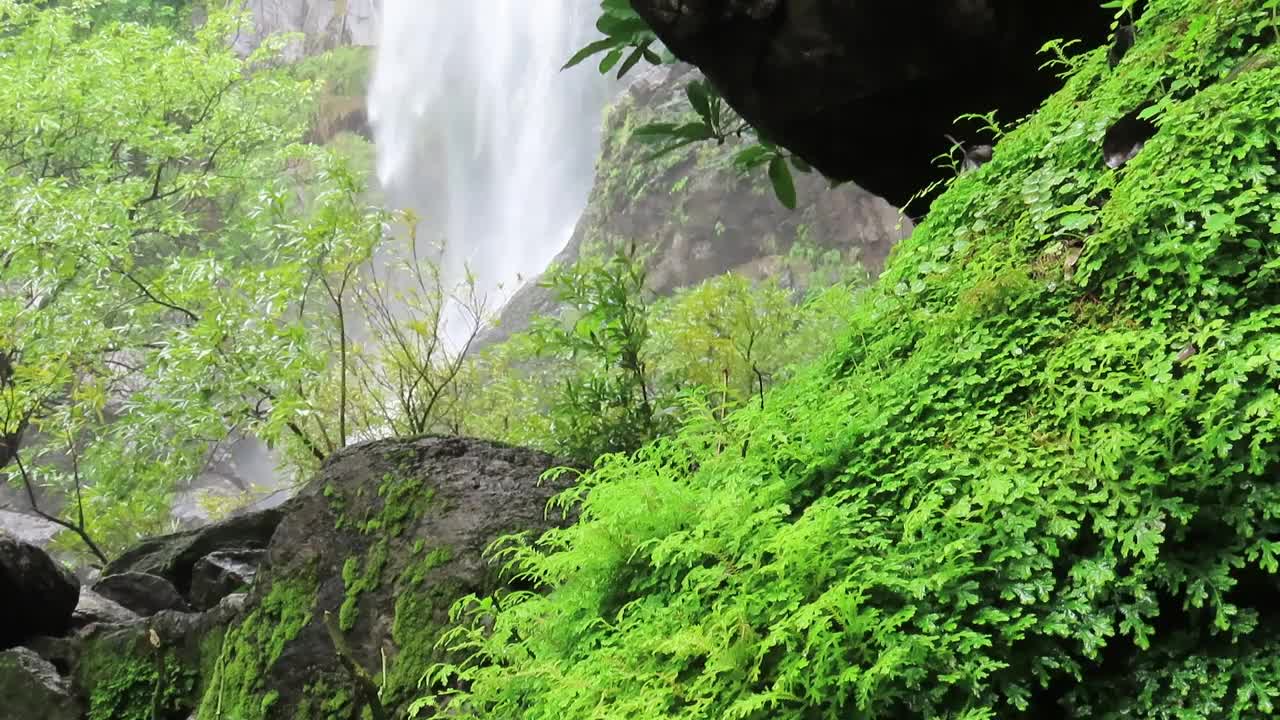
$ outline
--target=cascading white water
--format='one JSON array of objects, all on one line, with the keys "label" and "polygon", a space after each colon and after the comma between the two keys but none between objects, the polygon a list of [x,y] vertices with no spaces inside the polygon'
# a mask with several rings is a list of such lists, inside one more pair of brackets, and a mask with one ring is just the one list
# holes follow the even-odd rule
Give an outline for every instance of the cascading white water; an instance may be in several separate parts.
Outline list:
[{"label": "cascading white water", "polygon": [[416,211],[422,220],[419,233],[444,238],[441,268],[446,286],[460,281],[468,267],[484,291],[504,285],[506,296],[516,288],[518,278],[540,273],[570,237],[590,190],[599,142],[602,111],[611,85],[588,63],[561,73],[562,64],[580,47],[599,36],[593,27],[599,0],[385,0],[374,76],[370,92],[370,118],[376,137],[379,178],[391,206]]}]

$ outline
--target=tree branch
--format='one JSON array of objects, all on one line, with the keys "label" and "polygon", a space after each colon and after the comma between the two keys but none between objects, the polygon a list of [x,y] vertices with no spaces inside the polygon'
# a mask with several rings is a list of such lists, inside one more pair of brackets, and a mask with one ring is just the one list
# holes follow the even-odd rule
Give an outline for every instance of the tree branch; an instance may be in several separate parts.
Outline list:
[{"label": "tree branch", "polygon": [[188,309],[171,302],[163,300],[157,296],[148,288],[131,274],[127,271],[119,268],[115,268],[116,271],[128,280],[149,300],[153,303],[182,314],[188,318],[193,322],[199,322],[201,319],[199,315]]},{"label": "tree branch", "polygon": [[81,524],[76,524],[44,512],[40,507],[35,494],[34,483],[19,454],[13,457],[25,488],[32,512],[43,519],[71,531],[77,535],[86,546],[98,559],[104,565],[108,564],[109,560],[92,538],[83,524],[83,514],[81,514]]}]

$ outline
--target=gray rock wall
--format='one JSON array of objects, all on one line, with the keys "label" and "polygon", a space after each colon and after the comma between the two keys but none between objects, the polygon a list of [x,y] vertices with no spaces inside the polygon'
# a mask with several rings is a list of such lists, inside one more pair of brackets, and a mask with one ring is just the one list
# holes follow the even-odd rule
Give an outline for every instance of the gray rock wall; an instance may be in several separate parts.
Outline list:
[{"label": "gray rock wall", "polygon": [[254,27],[235,38],[235,46],[239,52],[247,54],[257,47],[265,37],[278,33],[302,33],[305,39],[291,45],[290,54],[295,57],[319,52],[341,46],[372,46],[376,43],[379,24],[381,0],[249,0],[247,7],[254,17]]}]

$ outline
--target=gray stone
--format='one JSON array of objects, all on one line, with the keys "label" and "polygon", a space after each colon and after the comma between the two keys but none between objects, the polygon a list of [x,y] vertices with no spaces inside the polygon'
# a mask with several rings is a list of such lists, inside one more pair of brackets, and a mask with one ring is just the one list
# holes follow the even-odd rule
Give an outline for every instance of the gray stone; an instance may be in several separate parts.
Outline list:
[{"label": "gray stone", "polygon": [[53,560],[41,549],[0,531],[0,649],[12,647],[21,643],[28,638],[43,635],[61,635],[68,630],[72,614],[79,600],[79,582],[72,573]]},{"label": "gray stone", "polygon": [[34,515],[6,510],[0,510],[0,532],[7,532],[22,541],[41,547],[45,547],[63,530],[58,525]]},{"label": "gray stone", "polygon": [[140,620],[141,616],[116,602],[105,597],[90,589],[81,587],[79,603],[72,616],[72,628],[79,629],[95,624],[123,625],[132,623]]},{"label": "gray stone", "polygon": [[234,593],[222,598],[215,609],[216,613],[221,613],[228,616],[235,616],[243,613],[248,605],[249,593]]},{"label": "gray stone", "polygon": [[237,35],[234,45],[238,52],[247,54],[257,48],[267,36],[283,33],[302,33],[302,40],[291,44],[286,54],[293,58],[343,46],[372,46],[377,40],[378,23],[381,15],[379,0],[249,0],[245,5],[252,16],[252,27]]},{"label": "gray stone", "polygon": [[265,549],[285,512],[285,507],[274,507],[264,510],[242,514],[204,528],[148,539],[124,553],[105,568],[104,575],[138,572],[156,575],[170,581],[183,595],[190,590],[194,565],[202,558],[219,551]]},{"label": "gray stone", "polygon": [[73,695],[69,681],[60,676],[55,666],[31,650],[23,647],[0,652],[0,720],[81,720],[83,709]]},{"label": "gray stone", "polygon": [[[913,224],[887,202],[852,184],[833,187],[817,173],[796,174],[798,206],[790,211],[776,200],[762,172],[745,174],[734,168],[731,158],[745,146],[740,142],[695,145],[651,162],[652,146],[632,140],[630,129],[654,122],[679,122],[688,109],[685,87],[702,76],[694,67],[682,64],[652,68],[640,74],[608,112],[596,176],[586,207],[567,246],[554,260],[559,266],[573,265],[594,241],[624,246],[634,242],[649,259],[648,288],[661,296],[731,271],[755,280],[776,276],[785,287],[804,286],[801,280],[788,281],[788,275],[806,270],[790,254],[795,245],[837,253],[845,266],[861,265],[870,277],[878,276],[893,245],[912,231]],[[481,345],[499,342],[526,328],[533,316],[557,313],[552,293],[535,278],[520,288],[503,308],[499,322],[482,336]]]},{"label": "gray stone", "polygon": [[150,617],[162,611],[171,610],[184,611],[188,609],[187,603],[172,584],[164,578],[146,573],[127,572],[106,576],[93,585],[93,591],[103,597],[114,602],[143,617]]},{"label": "gray stone", "polygon": [[192,583],[188,598],[192,606],[199,611],[215,607],[223,598],[251,586],[266,551],[256,550],[241,550],[239,551],[222,551],[211,554],[197,561],[193,569]]}]

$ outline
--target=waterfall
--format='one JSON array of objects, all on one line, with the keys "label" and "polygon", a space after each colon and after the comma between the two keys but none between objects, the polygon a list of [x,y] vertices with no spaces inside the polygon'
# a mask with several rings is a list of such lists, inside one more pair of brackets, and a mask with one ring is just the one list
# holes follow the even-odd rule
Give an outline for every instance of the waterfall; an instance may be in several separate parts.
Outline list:
[{"label": "waterfall", "polygon": [[599,36],[593,25],[599,11],[598,0],[385,0],[369,109],[376,140],[379,179],[390,206],[415,211],[422,220],[418,233],[442,239],[441,270],[447,286],[460,281],[469,267],[481,288],[491,292],[501,284],[507,297],[520,281],[541,272],[568,240],[584,206],[592,183],[604,108],[611,86],[590,63],[562,72],[560,68],[575,50]]}]

